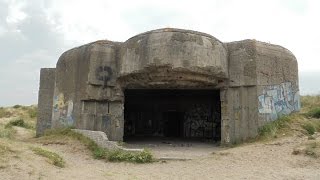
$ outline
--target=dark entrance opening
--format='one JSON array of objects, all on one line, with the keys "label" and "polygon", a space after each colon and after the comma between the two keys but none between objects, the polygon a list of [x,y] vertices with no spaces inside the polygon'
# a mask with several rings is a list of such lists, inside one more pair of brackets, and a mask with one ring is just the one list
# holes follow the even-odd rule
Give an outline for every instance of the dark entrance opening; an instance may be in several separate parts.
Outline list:
[{"label": "dark entrance opening", "polygon": [[125,90],[124,129],[124,141],[130,140],[130,138],[139,137],[157,137],[172,138],[195,139],[220,141],[221,135],[221,115],[220,92],[219,90],[184,90],[160,89],[156,90],[146,89],[130,89]]}]

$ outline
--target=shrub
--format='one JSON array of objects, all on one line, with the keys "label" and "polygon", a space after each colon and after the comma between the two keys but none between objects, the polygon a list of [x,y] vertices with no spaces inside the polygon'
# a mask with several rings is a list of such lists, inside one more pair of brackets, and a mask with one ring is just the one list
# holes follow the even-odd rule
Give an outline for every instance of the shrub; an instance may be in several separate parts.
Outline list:
[{"label": "shrub", "polygon": [[62,157],[58,155],[58,154],[41,148],[37,147],[38,148],[33,148],[32,151],[36,154],[47,158],[51,164],[52,164],[59,167],[65,167],[65,162]]},{"label": "shrub", "polygon": [[320,107],[316,107],[318,108],[314,108],[310,110],[310,111],[306,113],[307,117],[314,118],[320,118]]},{"label": "shrub", "polygon": [[18,120],[13,120],[6,124],[5,128],[6,126],[6,128],[14,126],[22,127],[28,129],[32,129],[33,127],[29,124],[28,124],[22,119],[16,119]]},{"label": "shrub", "polygon": [[23,107],[20,105],[14,105],[13,108],[16,109]]},{"label": "shrub", "polygon": [[309,135],[313,135],[317,130],[314,124],[310,122],[308,122],[302,125],[302,127],[306,130]]}]

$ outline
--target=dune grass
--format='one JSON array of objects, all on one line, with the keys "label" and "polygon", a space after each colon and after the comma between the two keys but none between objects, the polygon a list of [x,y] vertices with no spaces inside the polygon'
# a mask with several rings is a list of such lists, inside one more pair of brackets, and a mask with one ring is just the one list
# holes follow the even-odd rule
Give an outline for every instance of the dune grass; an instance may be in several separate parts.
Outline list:
[{"label": "dune grass", "polygon": [[34,147],[36,148],[32,148],[32,151],[36,154],[47,158],[48,162],[58,167],[62,167],[61,168],[65,167],[65,162],[63,158],[59,155],[57,153],[53,152],[50,151],[39,147]]}]

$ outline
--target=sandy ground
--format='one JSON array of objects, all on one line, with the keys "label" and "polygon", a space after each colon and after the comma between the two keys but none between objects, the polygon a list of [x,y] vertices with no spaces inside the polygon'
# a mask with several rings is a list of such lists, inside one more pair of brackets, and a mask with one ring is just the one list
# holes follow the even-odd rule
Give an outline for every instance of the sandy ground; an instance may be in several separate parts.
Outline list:
[{"label": "sandy ground", "polygon": [[[292,155],[293,149],[308,141],[307,137],[303,136],[286,137],[270,142],[262,142],[247,144],[232,148],[221,148],[211,145],[186,143],[182,146],[175,143],[161,143],[167,145],[154,145],[146,143],[157,157],[174,157],[189,158],[193,160],[179,161],[162,161],[149,164],[113,163],[93,159],[88,150],[77,141],[68,141],[61,143],[42,143],[32,138],[32,133],[22,128],[17,128],[17,137],[15,141],[7,141],[1,140],[0,143],[8,145],[15,153],[11,153],[7,155],[8,160],[0,168],[0,179],[15,179],[19,180],[28,179],[117,179],[223,179],[309,179],[320,180],[320,159],[316,159],[305,155]],[[66,162],[66,168],[59,168],[48,163],[45,158],[34,154],[29,148],[35,146],[41,146],[57,153],[63,157]],[[140,143],[133,146],[142,146]]]}]

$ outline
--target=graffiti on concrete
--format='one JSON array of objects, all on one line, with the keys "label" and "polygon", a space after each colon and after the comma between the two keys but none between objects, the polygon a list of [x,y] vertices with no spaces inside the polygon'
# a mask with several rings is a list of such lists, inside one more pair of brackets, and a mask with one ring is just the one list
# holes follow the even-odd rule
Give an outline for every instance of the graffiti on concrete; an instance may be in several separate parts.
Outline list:
[{"label": "graffiti on concrete", "polygon": [[112,69],[111,67],[107,66],[99,66],[96,70],[96,77],[99,81],[103,81],[105,87],[106,86],[107,86],[108,81],[110,81],[112,77],[113,74]]},{"label": "graffiti on concrete", "polygon": [[275,120],[281,116],[281,115],[285,115],[295,111],[299,111],[300,109],[300,98],[299,91],[294,92],[293,90],[292,83],[290,82],[285,82],[278,85],[266,86],[263,90],[263,94],[258,97],[259,105],[259,113],[269,115],[269,119],[271,120]]},{"label": "graffiti on concrete", "polygon": [[196,104],[185,113],[184,118],[185,120],[184,125],[184,129],[185,137],[212,137],[213,129],[213,122],[210,118],[210,111],[208,106],[203,104]]},{"label": "graffiti on concrete", "polygon": [[65,99],[63,94],[59,94],[59,95],[54,97],[53,103],[53,107],[54,113],[55,114],[58,116],[59,123],[62,125],[67,126],[72,126],[74,121],[73,118],[72,114],[73,110],[73,101],[70,100],[70,101],[65,102]]}]

